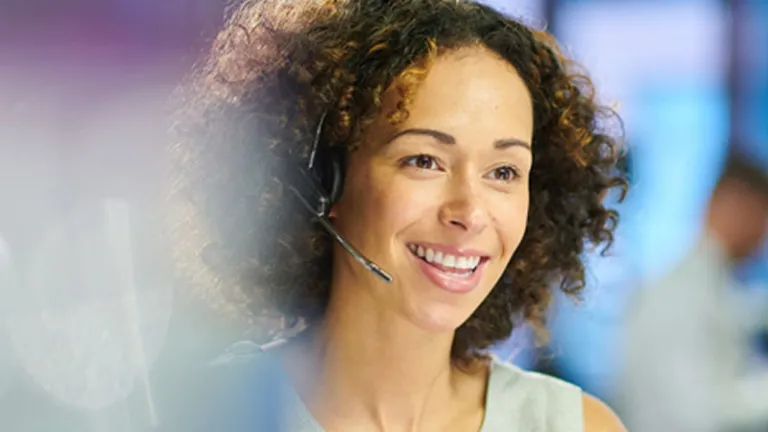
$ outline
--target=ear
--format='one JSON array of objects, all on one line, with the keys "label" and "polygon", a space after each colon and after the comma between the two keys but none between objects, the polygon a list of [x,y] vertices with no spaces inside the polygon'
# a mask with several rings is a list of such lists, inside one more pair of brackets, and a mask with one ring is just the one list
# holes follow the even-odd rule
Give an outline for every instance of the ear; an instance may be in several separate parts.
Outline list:
[{"label": "ear", "polygon": [[333,204],[330,209],[328,213],[328,219],[331,220],[335,219],[336,218],[338,213],[337,210],[337,204]]}]

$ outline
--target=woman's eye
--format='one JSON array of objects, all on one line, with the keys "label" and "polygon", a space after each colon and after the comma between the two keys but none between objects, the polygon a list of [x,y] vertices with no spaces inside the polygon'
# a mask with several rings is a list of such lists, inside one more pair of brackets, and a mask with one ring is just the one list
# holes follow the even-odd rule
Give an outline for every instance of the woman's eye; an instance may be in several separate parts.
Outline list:
[{"label": "woman's eye", "polygon": [[402,162],[403,166],[408,166],[420,169],[430,170],[437,169],[438,165],[436,159],[431,156],[423,154],[412,156],[404,158]]},{"label": "woman's eye", "polygon": [[515,179],[519,176],[517,171],[515,168],[508,166],[505,166],[494,169],[492,173],[494,180],[497,180],[505,182],[509,182]]}]

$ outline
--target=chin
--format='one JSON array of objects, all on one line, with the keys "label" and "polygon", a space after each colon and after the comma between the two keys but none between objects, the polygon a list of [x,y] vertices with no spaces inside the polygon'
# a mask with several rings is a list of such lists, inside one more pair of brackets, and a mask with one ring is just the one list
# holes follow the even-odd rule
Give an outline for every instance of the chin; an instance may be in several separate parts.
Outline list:
[{"label": "chin", "polygon": [[464,293],[451,293],[427,281],[417,279],[408,286],[420,288],[413,290],[407,290],[403,293],[405,302],[403,310],[409,321],[425,331],[433,333],[452,333],[469,319],[489,293],[494,286],[487,280],[479,282],[472,291]]},{"label": "chin", "polygon": [[434,303],[427,305],[420,305],[409,312],[410,320],[418,327],[428,332],[435,333],[452,333],[466,321],[472,313],[474,309],[468,309],[455,304]]}]

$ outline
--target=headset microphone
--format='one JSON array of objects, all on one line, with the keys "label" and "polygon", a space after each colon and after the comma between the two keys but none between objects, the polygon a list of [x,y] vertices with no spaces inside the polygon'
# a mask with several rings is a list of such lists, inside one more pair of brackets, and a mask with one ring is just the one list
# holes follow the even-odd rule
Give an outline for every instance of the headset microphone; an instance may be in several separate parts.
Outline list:
[{"label": "headset microphone", "polygon": [[328,216],[332,205],[340,196],[343,188],[346,148],[339,146],[320,149],[319,143],[326,116],[325,112],[321,117],[314,139],[307,166],[298,165],[298,175],[292,177],[288,185],[288,189],[293,192],[302,204],[312,215],[315,220],[354,258],[367,269],[388,283],[394,279],[377,265],[367,258],[341,236],[332,225]]}]

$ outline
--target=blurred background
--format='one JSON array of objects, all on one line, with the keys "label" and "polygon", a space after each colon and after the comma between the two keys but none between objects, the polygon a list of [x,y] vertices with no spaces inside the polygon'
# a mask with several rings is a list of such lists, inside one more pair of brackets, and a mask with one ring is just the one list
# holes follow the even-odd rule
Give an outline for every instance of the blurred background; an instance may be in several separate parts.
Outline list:
[{"label": "blurred background", "polygon": [[[221,318],[201,300],[173,285],[167,276],[164,247],[157,225],[164,152],[162,117],[167,97],[206,47],[220,25],[227,4],[222,0],[0,0],[0,431],[38,431],[55,418],[56,430],[109,431],[150,430],[156,419],[152,386],[179,371],[179,357],[211,358],[243,334],[241,323]],[[660,278],[681,262],[698,240],[711,194],[729,150],[737,150],[768,171],[768,0],[485,0],[489,4],[536,27],[547,28],[592,75],[602,101],[614,104],[624,119],[630,150],[626,161],[632,183],[631,193],[619,208],[622,218],[614,249],[607,256],[589,255],[588,287],[580,304],[557,297],[550,322],[552,341],[547,347],[535,348],[525,328],[495,350],[504,359],[572,381],[620,410],[622,359],[625,315],[645,282]],[[768,244],[759,253],[736,268],[736,278],[758,304],[768,290]],[[768,360],[768,348],[757,331],[749,353],[757,363]],[[649,353],[648,361],[664,361],[664,352]]]}]

